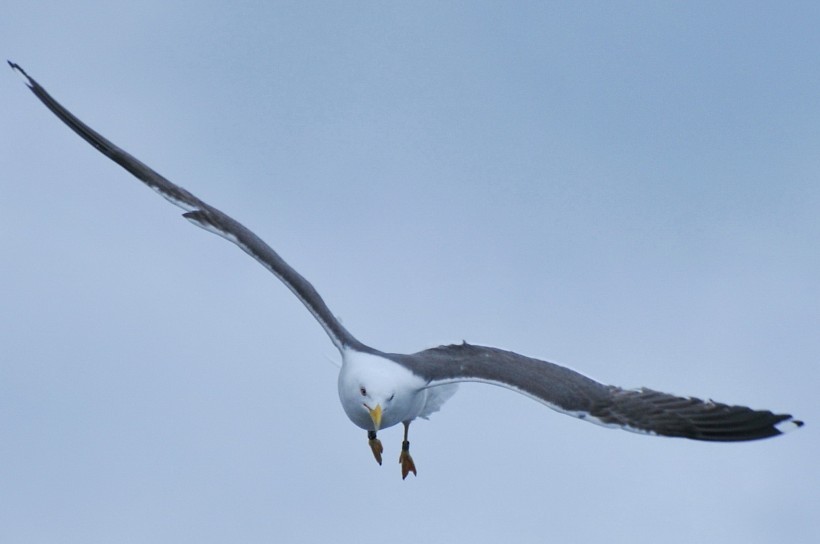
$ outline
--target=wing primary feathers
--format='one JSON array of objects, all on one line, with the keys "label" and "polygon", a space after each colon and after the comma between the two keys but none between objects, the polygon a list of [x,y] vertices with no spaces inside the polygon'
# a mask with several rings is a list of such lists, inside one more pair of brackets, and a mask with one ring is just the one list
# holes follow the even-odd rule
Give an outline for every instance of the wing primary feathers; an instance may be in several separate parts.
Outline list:
[{"label": "wing primary feathers", "polygon": [[11,67],[23,76],[29,88],[42,103],[70,128],[95,148],[128,171],[174,204],[186,210],[193,210],[202,207],[206,204],[186,190],[174,184],[130,154],[120,148],[87,125],[75,116],[57,101],[35,80],[28,75],[20,66],[8,60]]},{"label": "wing primary feathers", "polygon": [[759,439],[783,434],[778,425],[785,421],[794,421],[795,425],[801,426],[802,422],[793,419],[791,415],[773,413],[767,410],[759,410],[689,397],[679,397],[645,388],[628,390],[610,386],[610,397],[591,411],[591,415],[604,424],[616,425],[639,431],[666,436],[672,436],[709,441],[742,441]]}]

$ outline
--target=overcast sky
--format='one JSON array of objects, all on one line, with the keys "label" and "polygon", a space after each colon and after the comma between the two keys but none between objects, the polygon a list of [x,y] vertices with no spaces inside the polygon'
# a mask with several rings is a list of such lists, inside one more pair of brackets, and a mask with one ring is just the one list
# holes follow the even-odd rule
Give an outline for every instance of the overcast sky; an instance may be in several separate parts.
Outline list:
[{"label": "overcast sky", "polygon": [[469,383],[434,417],[410,428],[418,477],[400,478],[400,427],[384,431],[385,465],[374,463],[364,432],[346,420],[336,393],[338,355],[321,328],[288,290],[235,246],[193,227],[171,206],[76,136],[40,104],[10,69],[0,79],[0,204],[0,540],[5,543],[454,542],[809,543],[818,539],[820,386],[820,10],[815,3],[574,3],[45,2],[10,0],[0,16],[0,48],[84,121],[159,171],[255,230],[313,283],[348,328],[363,341],[386,351],[409,352],[464,339],[566,364],[608,384],[640,386],[795,414],[807,427],[788,436],[747,444],[713,444],[647,437],[582,423],[501,388]]}]

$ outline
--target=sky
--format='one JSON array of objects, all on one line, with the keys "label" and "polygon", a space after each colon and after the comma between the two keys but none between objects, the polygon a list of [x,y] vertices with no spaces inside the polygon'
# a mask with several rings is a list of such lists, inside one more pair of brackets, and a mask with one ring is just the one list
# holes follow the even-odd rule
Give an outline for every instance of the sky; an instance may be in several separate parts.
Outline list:
[{"label": "sky", "polygon": [[336,393],[338,353],[310,314],[273,276],[234,246],[191,226],[174,208],[72,133],[38,102],[10,69],[0,81],[4,110],[0,138],[0,536],[3,543],[451,542],[809,543],[818,539],[820,385],[820,67],[820,9],[815,3],[497,2],[45,2],[10,0],[0,19],[0,52],[23,67],[79,118],[163,174],[252,228],[313,283],[352,334],[380,350],[406,353],[465,339],[564,364],[608,384],[655,389],[793,414],[807,426],[786,436],[752,443],[718,444],[648,437],[579,422],[502,388],[465,383],[439,414],[410,426],[418,477],[400,479],[401,427],[384,430],[385,465],[374,462],[364,432],[346,420]]}]

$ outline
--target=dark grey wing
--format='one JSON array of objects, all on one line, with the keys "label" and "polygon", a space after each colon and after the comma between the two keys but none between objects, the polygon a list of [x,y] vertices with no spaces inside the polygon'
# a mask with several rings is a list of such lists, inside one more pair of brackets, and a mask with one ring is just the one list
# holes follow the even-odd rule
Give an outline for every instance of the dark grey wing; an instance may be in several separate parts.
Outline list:
[{"label": "dark grey wing", "polygon": [[643,388],[630,390],[602,384],[565,367],[495,348],[465,344],[442,346],[410,355],[386,355],[425,379],[431,387],[448,383],[467,381],[490,383],[512,389],[535,399],[560,412],[599,424],[649,434],[680,437],[708,441],[746,441],[775,436],[802,425],[790,415],[780,414],[689,397],[680,397]]},{"label": "dark grey wing", "polygon": [[98,150],[164,197],[187,212],[182,215],[196,225],[231,241],[262,264],[282,281],[304,304],[322,326],[340,351],[347,347],[360,347],[361,343],[352,336],[334,316],[313,286],[289,265],[269,246],[254,233],[232,218],[201,200],[186,190],[171,182],[130,154],[112,143],[80,120],[55,100],[17,64],[9,61],[9,65],[23,77],[28,87],[52,112],[74,131]]}]

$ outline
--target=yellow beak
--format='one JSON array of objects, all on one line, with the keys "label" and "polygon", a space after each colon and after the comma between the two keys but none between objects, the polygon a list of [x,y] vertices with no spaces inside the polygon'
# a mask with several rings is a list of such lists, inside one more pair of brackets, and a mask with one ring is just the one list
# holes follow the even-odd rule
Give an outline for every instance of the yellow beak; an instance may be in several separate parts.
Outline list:
[{"label": "yellow beak", "polygon": [[374,425],[374,430],[378,431],[380,427],[381,423],[382,415],[382,409],[379,403],[374,409],[369,409],[369,413],[373,421]]}]

